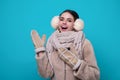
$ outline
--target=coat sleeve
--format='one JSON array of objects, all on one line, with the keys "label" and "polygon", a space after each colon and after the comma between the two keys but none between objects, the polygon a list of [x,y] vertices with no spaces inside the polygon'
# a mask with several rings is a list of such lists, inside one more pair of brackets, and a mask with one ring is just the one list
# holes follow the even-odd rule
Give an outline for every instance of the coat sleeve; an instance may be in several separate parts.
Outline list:
[{"label": "coat sleeve", "polygon": [[84,46],[83,49],[83,60],[81,60],[81,64],[77,70],[75,72],[74,70],[74,75],[78,78],[82,80],[99,80],[100,76],[100,72],[98,66],[97,67],[97,62],[95,57],[94,52],[92,45],[89,40],[86,39],[83,45]]},{"label": "coat sleeve", "polygon": [[[51,78],[53,75],[53,70],[48,58],[47,54],[45,53],[43,53],[43,55],[38,57],[37,55],[35,56],[37,63],[39,73],[42,77],[47,78]],[[41,53],[40,52],[40,54],[41,54]]]}]

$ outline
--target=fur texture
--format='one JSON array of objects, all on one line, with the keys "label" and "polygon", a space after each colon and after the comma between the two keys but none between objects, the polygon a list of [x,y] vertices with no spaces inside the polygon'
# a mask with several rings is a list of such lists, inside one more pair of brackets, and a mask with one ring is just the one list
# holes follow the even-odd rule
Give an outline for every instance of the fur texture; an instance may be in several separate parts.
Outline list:
[{"label": "fur texture", "polygon": [[[83,30],[84,26],[84,21],[81,19],[76,19],[76,22],[75,20],[73,28],[77,31]],[[51,21],[51,26],[56,29],[58,28],[59,24],[58,25],[59,21],[59,16],[54,16]]]}]

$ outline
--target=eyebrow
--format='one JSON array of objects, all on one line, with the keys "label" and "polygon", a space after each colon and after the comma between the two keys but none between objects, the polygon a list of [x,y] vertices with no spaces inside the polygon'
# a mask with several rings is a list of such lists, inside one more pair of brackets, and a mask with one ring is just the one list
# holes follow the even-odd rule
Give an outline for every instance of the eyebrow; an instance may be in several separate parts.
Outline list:
[{"label": "eyebrow", "polygon": [[71,19],[72,21],[72,18],[68,18],[66,19]]},{"label": "eyebrow", "polygon": [[[66,18],[71,20],[72,20],[72,18]],[[65,18],[63,17],[59,16],[61,17],[58,18]],[[74,20],[75,19],[73,19],[73,20]]]}]

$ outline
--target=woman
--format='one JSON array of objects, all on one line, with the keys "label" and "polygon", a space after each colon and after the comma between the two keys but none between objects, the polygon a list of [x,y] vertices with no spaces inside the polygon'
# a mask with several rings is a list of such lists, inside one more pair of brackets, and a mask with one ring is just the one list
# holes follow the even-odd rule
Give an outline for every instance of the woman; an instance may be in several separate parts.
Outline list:
[{"label": "woman", "polygon": [[51,22],[52,26],[56,29],[55,31],[50,37],[47,42],[46,47],[46,48],[44,47],[45,39],[45,34],[41,39],[38,34],[35,30],[32,30],[31,35],[32,33],[32,39],[35,46],[36,56],[36,58],[40,75],[46,78],[50,78],[52,80],[99,80],[100,73],[94,53],[92,45],[88,39],[86,39],[84,34],[82,30],[84,25],[83,21],[81,20],[76,12],[72,10],[64,10],[60,15],[53,18]]}]

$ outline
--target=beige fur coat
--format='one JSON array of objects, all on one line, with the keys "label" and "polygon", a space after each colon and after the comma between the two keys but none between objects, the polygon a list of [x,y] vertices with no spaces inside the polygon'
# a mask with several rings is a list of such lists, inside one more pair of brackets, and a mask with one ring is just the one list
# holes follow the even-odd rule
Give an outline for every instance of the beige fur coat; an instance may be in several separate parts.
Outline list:
[{"label": "beige fur coat", "polygon": [[[100,76],[100,73],[97,63],[94,52],[92,45],[89,40],[85,39],[85,40],[82,47],[83,51],[81,59],[80,59],[82,62],[78,69],[76,70],[74,70],[70,67],[63,61],[58,57],[57,51],[54,51],[49,60],[48,57],[47,53],[43,53],[43,55],[38,57],[36,54],[36,57],[38,68],[40,75],[44,77],[45,78],[50,78],[52,80],[99,80]],[[51,64],[49,63],[52,62]],[[49,61],[50,60],[52,61]]]}]

